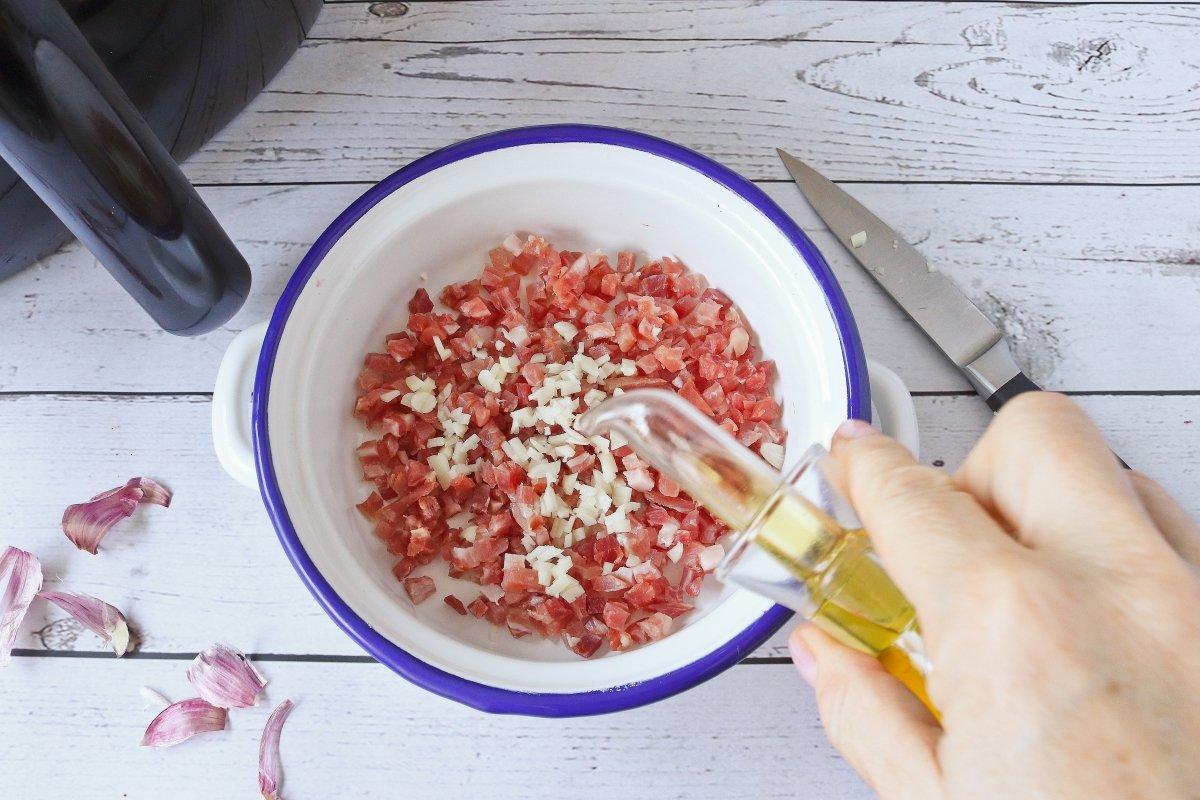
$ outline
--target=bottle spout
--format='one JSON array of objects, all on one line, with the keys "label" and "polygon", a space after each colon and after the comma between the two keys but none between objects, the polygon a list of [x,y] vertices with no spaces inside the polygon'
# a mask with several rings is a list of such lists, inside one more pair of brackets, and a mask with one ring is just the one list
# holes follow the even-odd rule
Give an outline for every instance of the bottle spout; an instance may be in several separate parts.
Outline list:
[{"label": "bottle spout", "polygon": [[638,389],[608,398],[579,418],[575,427],[586,435],[609,434],[615,447],[626,441],[636,452],[732,529],[739,531],[747,529],[781,483],[781,476],[751,451],[677,395],[659,389]]}]

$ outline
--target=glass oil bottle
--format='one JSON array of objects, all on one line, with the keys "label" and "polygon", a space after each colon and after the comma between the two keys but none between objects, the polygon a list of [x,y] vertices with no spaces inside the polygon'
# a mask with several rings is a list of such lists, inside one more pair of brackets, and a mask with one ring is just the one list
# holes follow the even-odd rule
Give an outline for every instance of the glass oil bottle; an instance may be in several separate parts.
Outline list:
[{"label": "glass oil bottle", "polygon": [[614,433],[628,441],[634,450],[735,531],[735,538],[716,571],[718,579],[746,588],[796,611],[845,644],[873,656],[936,714],[925,690],[925,676],[929,670],[914,609],[884,571],[859,520],[832,480],[836,465],[822,446],[812,445],[785,477],[678,396],[663,390],[630,391],[606,400],[582,416],[576,426],[583,434]]}]

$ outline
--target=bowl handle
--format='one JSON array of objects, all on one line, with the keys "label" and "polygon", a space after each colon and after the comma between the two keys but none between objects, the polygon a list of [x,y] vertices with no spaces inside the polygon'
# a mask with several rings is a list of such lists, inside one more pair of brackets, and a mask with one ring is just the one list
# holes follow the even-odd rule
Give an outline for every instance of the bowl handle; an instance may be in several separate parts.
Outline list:
[{"label": "bowl handle", "polygon": [[235,337],[222,357],[214,389],[212,404],[212,429],[214,446],[219,462],[229,475],[247,487],[258,488],[251,428],[254,379],[259,356],[266,334],[268,323],[264,321],[244,330]]},{"label": "bowl handle", "polygon": [[872,403],[872,423],[886,434],[897,440],[919,459],[919,432],[915,407],[911,396],[905,384],[894,371],[868,358],[868,366]]}]

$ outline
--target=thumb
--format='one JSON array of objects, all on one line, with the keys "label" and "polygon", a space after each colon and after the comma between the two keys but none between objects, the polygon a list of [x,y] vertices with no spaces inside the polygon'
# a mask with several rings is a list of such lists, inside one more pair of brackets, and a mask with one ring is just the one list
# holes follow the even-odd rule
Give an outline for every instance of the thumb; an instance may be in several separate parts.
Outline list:
[{"label": "thumb", "polygon": [[927,709],[874,658],[844,646],[813,625],[807,624],[795,630],[789,639],[789,647],[800,674],[814,686],[820,715],[828,738],[860,775],[883,799],[934,800],[941,797],[941,775],[935,752],[943,730]]}]

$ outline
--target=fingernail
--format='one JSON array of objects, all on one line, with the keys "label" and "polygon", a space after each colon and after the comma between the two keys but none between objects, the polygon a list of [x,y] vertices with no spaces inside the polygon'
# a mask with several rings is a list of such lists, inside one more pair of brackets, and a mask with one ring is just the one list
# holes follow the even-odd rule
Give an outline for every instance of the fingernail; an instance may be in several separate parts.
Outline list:
[{"label": "fingernail", "polygon": [[867,422],[859,419],[848,419],[841,424],[836,430],[834,436],[841,439],[853,439],[860,438],[872,435],[878,435],[880,431]]},{"label": "fingernail", "polygon": [[788,644],[791,657],[801,677],[811,686],[815,687],[817,672],[817,666],[814,658],[810,650],[797,633],[793,633],[789,638]]}]

